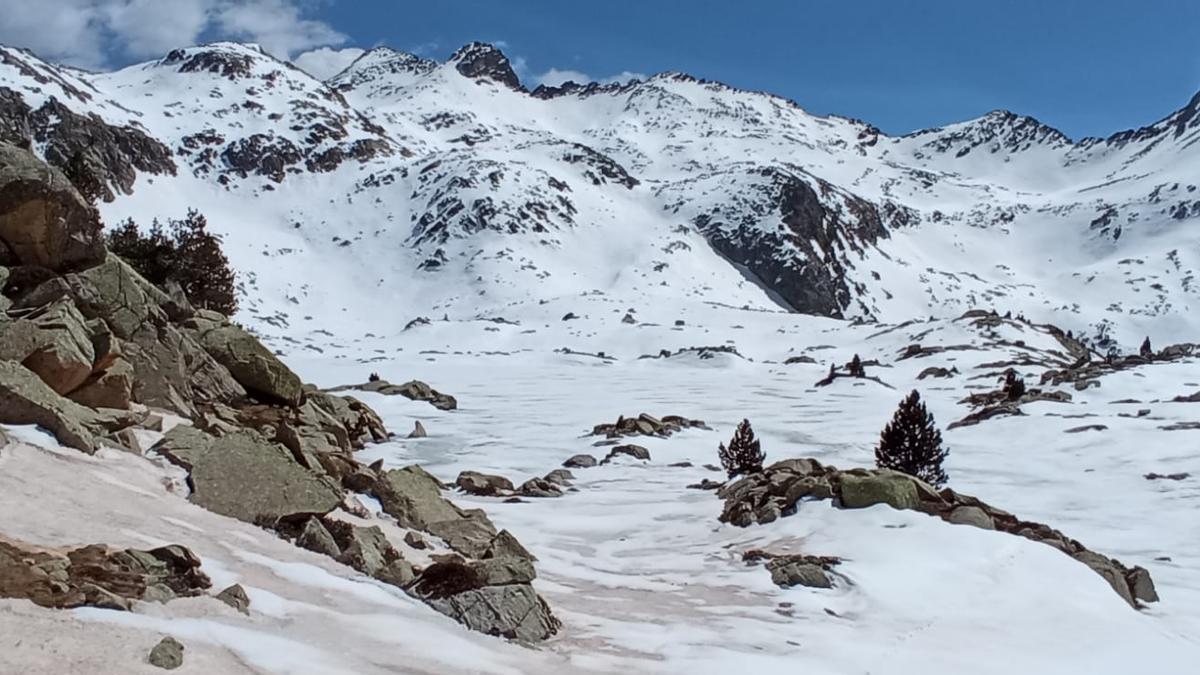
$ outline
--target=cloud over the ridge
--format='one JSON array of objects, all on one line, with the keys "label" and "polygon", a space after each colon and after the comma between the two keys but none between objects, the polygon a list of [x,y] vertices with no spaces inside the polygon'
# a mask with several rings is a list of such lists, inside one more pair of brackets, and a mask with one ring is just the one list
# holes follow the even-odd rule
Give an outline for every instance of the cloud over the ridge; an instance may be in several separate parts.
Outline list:
[{"label": "cloud over the ridge", "polygon": [[301,53],[292,59],[292,63],[306,72],[318,79],[325,80],[339,73],[365,52],[362,48],[350,47],[342,49],[334,49],[327,47],[322,47]]},{"label": "cloud over the ridge", "polygon": [[45,58],[83,67],[101,68],[130,58],[157,57],[169,49],[211,39],[232,39],[256,42],[273,55],[282,58],[317,47],[343,44],[348,38],[324,22],[306,18],[301,0],[36,0],[32,2],[0,0],[0,5],[21,5],[17,7],[0,8],[0,43],[29,48]]},{"label": "cloud over the ridge", "polygon": [[569,69],[562,69],[552,68],[536,78],[537,84],[553,87],[560,86],[571,80],[578,84],[585,84],[595,81],[602,84],[617,83],[625,83],[635,79],[640,80],[647,79],[644,74],[625,71],[612,76],[600,78],[594,78],[580,71]]}]

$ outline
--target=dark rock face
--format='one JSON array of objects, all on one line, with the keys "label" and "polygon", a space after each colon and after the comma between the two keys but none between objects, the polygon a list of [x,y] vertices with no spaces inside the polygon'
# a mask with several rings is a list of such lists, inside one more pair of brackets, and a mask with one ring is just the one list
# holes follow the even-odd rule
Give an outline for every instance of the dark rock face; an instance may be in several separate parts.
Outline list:
[{"label": "dark rock face", "polygon": [[451,57],[450,61],[454,64],[457,71],[464,76],[472,79],[487,78],[515,90],[524,90],[507,57],[498,49],[492,45],[478,42],[473,42],[457,50]]},{"label": "dark rock face", "polygon": [[[733,201],[717,210],[697,216],[693,222],[718,253],[735,264],[741,265],[767,289],[774,292],[794,311],[844,319],[859,294],[848,277],[855,258],[876,242],[889,236],[884,216],[876,205],[798,170],[764,167],[745,175],[746,187]],[[914,216],[907,211],[893,206],[889,220],[893,226],[901,226]],[[762,222],[772,222],[776,217],[781,227],[763,227]],[[859,314],[870,314],[869,308],[860,308]]]},{"label": "dark rock face", "polygon": [[301,151],[289,140],[265,134],[255,134],[246,138],[240,139],[228,145],[221,154],[221,158],[226,165],[242,178],[252,175],[265,176],[278,184],[284,179],[288,168],[300,163],[304,159]]},{"label": "dark rock face", "polygon": [[62,170],[80,153],[92,176],[105,188],[100,198],[110,202],[119,193],[130,194],[138,172],[175,175],[177,169],[171,150],[138,127],[110,125],[94,113],[86,116],[75,113],[53,97],[36,110],[30,108],[18,93],[6,87],[0,87],[0,141],[18,144],[31,141],[43,146],[46,161]]},{"label": "dark rock face", "polygon": [[127,610],[138,600],[165,602],[173,598],[201,595],[211,586],[210,580],[200,569],[201,561],[187,548],[175,545],[149,550],[113,550],[101,545],[91,545],[64,552],[40,548],[20,541],[0,537],[0,597],[27,599],[43,607],[63,609],[87,606]]},{"label": "dark rock face", "polygon": [[577,143],[572,143],[569,149],[562,155],[562,159],[568,163],[584,165],[584,176],[597,186],[612,182],[631,189],[641,182],[627,173],[624,167],[609,157],[585,145]]}]

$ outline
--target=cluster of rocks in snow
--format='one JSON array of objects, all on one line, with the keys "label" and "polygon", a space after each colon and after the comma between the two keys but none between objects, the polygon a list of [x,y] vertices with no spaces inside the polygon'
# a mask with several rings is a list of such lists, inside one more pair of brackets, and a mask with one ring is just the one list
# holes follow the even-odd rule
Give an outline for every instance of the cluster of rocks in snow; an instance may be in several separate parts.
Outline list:
[{"label": "cluster of rocks in snow", "polygon": [[180,597],[190,597],[205,594],[212,585],[207,575],[200,570],[201,561],[184,546],[173,545],[147,550],[130,549],[113,550],[101,544],[89,545],[67,550],[50,548],[0,536],[0,597],[27,599],[42,607],[65,609],[88,606],[129,611],[134,601],[164,602]]},{"label": "cluster of rocks in snow", "polygon": [[719,520],[741,527],[767,523],[796,513],[804,502],[831,500],[836,508],[853,509],[885,504],[896,509],[920,511],[954,524],[962,524],[1021,536],[1053,547],[1084,564],[1103,577],[1122,598],[1135,608],[1141,603],[1159,600],[1149,572],[1140,566],[1129,568],[1118,561],[1088,549],[1079,542],[1044,524],[1029,521],[948,488],[938,490],[918,478],[894,470],[859,468],[840,470],[808,458],[782,460],[766,468],[720,487],[716,494],[725,501]]},{"label": "cluster of rocks in snow", "polygon": [[353,390],[366,391],[390,396],[395,395],[403,396],[411,400],[426,401],[439,410],[447,411],[457,409],[457,399],[453,396],[436,391],[427,384],[417,380],[413,380],[400,385],[395,385],[383,379],[372,379],[365,383],[339,386],[328,390],[330,392]]},{"label": "cluster of rocks in snow", "polygon": [[[62,174],[15,145],[0,146],[0,424],[36,424],[53,434],[61,444],[91,454],[105,447],[164,458],[186,470],[190,501],[213,512],[258,525],[395,586],[475,630],[525,641],[543,640],[556,632],[560,623],[533,589],[533,557],[507,531],[499,531],[483,511],[461,509],[442,496],[443,484],[416,466],[385,470],[380,461],[366,466],[354,457],[355,450],[390,437],[378,415],[359,400],[307,385],[251,334],[216,312],[193,308],[183,296],[163,293],[105,248],[97,215]],[[50,607],[95,606],[128,608],[131,601],[193,595],[209,587],[198,558],[182,546],[111,552],[99,544],[60,553],[0,539],[0,597],[28,598]],[[348,513],[366,514],[355,493],[378,499],[388,519],[379,521],[400,534],[411,553],[426,534],[445,544],[438,558],[411,563],[380,526],[355,524],[341,517]],[[454,409],[455,400],[416,381],[398,387],[376,380],[355,388],[429,401],[440,409]],[[247,603],[232,590],[222,598],[244,610]]]},{"label": "cluster of rocks in snow", "polygon": [[619,438],[625,436],[645,435],[664,438],[684,429],[695,428],[711,430],[702,420],[690,419],[675,415],[667,415],[660,419],[646,413],[642,413],[636,416],[620,416],[615,423],[607,423],[596,425],[590,434],[594,436],[603,436],[609,439]]},{"label": "cluster of rocks in snow", "polygon": [[512,501],[519,501],[520,497],[543,498],[562,497],[565,491],[570,489],[574,476],[568,469],[554,469],[542,477],[534,477],[517,486],[510,480],[502,476],[481,473],[473,471],[464,471],[459,474],[455,482],[456,486],[465,493],[478,496],[505,497]]}]

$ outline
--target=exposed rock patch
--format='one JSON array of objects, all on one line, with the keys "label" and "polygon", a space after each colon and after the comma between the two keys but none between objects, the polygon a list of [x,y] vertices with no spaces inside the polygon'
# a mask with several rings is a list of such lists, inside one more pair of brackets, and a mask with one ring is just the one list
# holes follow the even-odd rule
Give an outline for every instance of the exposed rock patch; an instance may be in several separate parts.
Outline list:
[{"label": "exposed rock patch", "polygon": [[668,437],[674,433],[689,428],[698,428],[706,430],[712,430],[701,420],[696,420],[674,415],[669,415],[660,419],[646,413],[642,413],[634,417],[621,416],[615,423],[595,425],[590,435],[597,436],[604,436],[611,439],[626,436],[640,435],[662,437]]},{"label": "exposed rock patch", "polygon": [[377,393],[384,395],[400,395],[413,400],[430,402],[434,407],[443,410],[456,410],[458,401],[452,396],[437,391],[424,382],[413,380],[401,385],[395,385],[382,379],[354,385],[345,385],[326,390],[330,393],[355,389]]},{"label": "exposed rock patch", "polygon": [[0,597],[27,599],[43,607],[62,609],[89,606],[111,609],[129,610],[135,600],[165,602],[175,598],[201,595],[212,585],[200,568],[201,562],[189,549],[176,545],[147,550],[130,549],[116,550],[97,544],[69,550],[48,549],[0,536]]}]

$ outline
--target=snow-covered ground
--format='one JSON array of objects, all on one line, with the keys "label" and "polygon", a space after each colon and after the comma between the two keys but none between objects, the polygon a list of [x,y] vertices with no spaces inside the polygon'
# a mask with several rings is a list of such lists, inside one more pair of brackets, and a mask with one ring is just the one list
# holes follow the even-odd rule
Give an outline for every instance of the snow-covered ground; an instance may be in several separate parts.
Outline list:
[{"label": "snow-covered ground", "polygon": [[[367,447],[359,456],[395,466],[418,462],[446,481],[466,469],[498,473],[517,481],[546,473],[577,452],[605,453],[582,434],[625,413],[678,414],[705,420],[714,430],[687,430],[667,439],[632,438],[653,453],[648,464],[629,460],[575,472],[577,490],[559,498],[504,504],[499,499],[455,497],[460,503],[483,507],[539,557],[537,587],[565,624],[559,636],[532,650],[471,633],[399,592],[245,525],[186,503],[172,468],[131,456],[16,447],[0,452],[0,506],[7,534],[56,545],[102,541],[119,546],[182,543],[197,551],[218,588],[236,581],[247,587],[254,605],[247,618],[210,599],[193,599],[121,613],[86,610],[66,614],[6,602],[0,616],[6,647],[0,654],[0,670],[25,669],[55,655],[87,672],[137,672],[142,654],[164,633],[186,642],[193,672],[716,673],[747,667],[763,673],[1190,673],[1200,654],[1200,542],[1196,531],[1200,469],[1189,431],[1160,430],[1170,422],[1200,420],[1196,404],[1159,402],[1200,387],[1200,365],[1190,362],[1154,365],[1105,377],[1100,387],[1072,393],[1074,402],[1027,404],[1025,415],[944,432],[951,486],[1028,519],[1045,522],[1101,553],[1150,570],[1163,600],[1140,612],[1130,608],[1092,570],[1047,546],[884,506],[845,512],[818,501],[768,525],[737,528],[717,522],[722,502],[711,493],[684,486],[717,475],[704,468],[743,416],[751,420],[770,461],[808,455],[840,467],[872,464],[874,440],[903,394],[916,386],[942,427],[969,411],[955,401],[977,389],[996,386],[981,364],[1009,358],[1021,349],[995,345],[1003,337],[1043,351],[1057,346],[1046,334],[1020,323],[982,330],[963,320],[919,322],[896,329],[694,303],[637,307],[638,325],[619,321],[628,307],[593,296],[521,309],[506,317],[517,324],[441,320],[373,337],[276,344],[305,379],[324,385],[363,381],[371,371],[397,383],[415,377],[459,398],[459,410],[445,413],[401,397],[361,394],[401,436],[420,419],[430,436]],[[778,589],[764,569],[740,562],[748,548],[841,556],[834,590]],[[812,388],[831,363],[855,354],[884,363],[869,370],[893,387],[841,379],[828,387]],[[637,359],[640,354],[730,341],[744,357]],[[981,347],[897,362],[899,351],[913,343]],[[915,380],[931,364],[959,368],[955,378]],[[1192,472],[1184,481],[1146,481],[1147,473]],[[607,353],[614,361],[554,352],[561,348]],[[819,363],[782,365],[786,356],[812,355]],[[22,428],[9,433],[45,445],[45,437]],[[1063,433],[1083,424],[1106,424],[1105,431]],[[45,632],[75,638],[47,645]],[[568,310],[583,318],[561,322]],[[1029,368],[1031,387],[1041,369]]]}]

